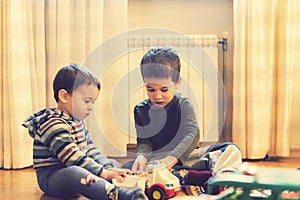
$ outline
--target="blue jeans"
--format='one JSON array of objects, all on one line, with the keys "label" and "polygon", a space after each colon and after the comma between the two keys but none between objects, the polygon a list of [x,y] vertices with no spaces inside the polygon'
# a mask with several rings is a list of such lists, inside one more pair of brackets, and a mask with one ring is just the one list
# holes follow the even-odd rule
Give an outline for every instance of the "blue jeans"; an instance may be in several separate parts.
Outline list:
[{"label": "blue jeans", "polygon": [[81,167],[75,166],[69,166],[71,167],[59,168],[38,169],[36,170],[38,181],[39,187],[45,194],[62,198],[69,198],[76,197],[80,194],[84,196],[89,199],[98,199],[104,200],[109,199],[107,195],[107,186],[112,184],[106,180],[101,178],[96,181],[88,186],[88,185],[82,183],[82,179],[85,180],[86,176],[92,173],[87,170]]}]

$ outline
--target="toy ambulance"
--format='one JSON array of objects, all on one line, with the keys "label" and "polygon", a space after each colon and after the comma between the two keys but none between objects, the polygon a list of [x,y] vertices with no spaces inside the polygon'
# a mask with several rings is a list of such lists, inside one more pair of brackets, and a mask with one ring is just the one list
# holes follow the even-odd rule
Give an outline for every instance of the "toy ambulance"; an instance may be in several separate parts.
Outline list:
[{"label": "toy ambulance", "polygon": [[179,179],[175,176],[168,170],[164,164],[160,163],[153,163],[148,165],[144,174],[138,175],[127,176],[123,183],[117,182],[114,178],[113,183],[121,188],[134,189],[132,188],[140,187],[145,190],[146,194],[150,200],[164,200],[172,197],[176,195],[181,189],[180,182],[179,184]]}]

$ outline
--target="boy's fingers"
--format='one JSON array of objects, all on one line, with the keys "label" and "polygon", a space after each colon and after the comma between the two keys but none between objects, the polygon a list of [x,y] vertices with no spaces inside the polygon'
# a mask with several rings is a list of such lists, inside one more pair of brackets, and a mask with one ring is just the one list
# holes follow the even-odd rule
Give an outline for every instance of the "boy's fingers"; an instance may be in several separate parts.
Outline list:
[{"label": "boy's fingers", "polygon": [[121,176],[117,176],[116,178],[118,182],[123,183],[124,182],[124,178]]},{"label": "boy's fingers", "polygon": [[137,164],[135,162],[132,167],[132,171],[135,173],[137,170]]},{"label": "boy's fingers", "polygon": [[125,174],[132,175],[133,172],[131,170],[127,169],[121,169]]},{"label": "boy's fingers", "polygon": [[118,176],[124,177],[124,178],[128,175],[124,172],[118,172]]}]

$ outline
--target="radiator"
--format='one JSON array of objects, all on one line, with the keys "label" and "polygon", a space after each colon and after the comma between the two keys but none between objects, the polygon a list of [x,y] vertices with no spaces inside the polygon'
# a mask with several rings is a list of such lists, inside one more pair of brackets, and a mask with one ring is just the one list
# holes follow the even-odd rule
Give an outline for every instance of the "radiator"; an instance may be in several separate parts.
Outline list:
[{"label": "radiator", "polygon": [[[218,39],[217,35],[199,35],[194,34],[185,36],[173,35],[147,35],[129,36],[127,41],[128,49],[128,70],[134,69],[139,66],[140,61],[145,52],[152,47],[166,46],[175,48],[179,53],[181,60],[181,72],[183,80],[178,92],[192,99],[196,110],[200,128],[200,142],[206,141],[213,142],[218,140],[220,125],[220,116],[223,109],[219,107],[222,100],[219,96],[220,84],[220,78],[218,70]],[[138,77],[134,76],[129,79],[129,90],[134,91],[129,97],[130,111],[131,112],[136,104],[143,99],[147,98],[144,88],[135,89],[137,78]],[[136,138],[135,129],[131,122],[129,129],[128,143],[136,143]]]}]

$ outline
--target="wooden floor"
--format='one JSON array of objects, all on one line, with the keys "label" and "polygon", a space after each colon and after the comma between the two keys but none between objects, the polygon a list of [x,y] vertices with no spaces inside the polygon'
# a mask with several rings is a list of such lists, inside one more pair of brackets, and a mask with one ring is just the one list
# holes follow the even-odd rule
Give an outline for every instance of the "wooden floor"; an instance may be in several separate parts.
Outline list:
[{"label": "wooden floor", "polygon": [[[0,199],[3,200],[59,200],[56,198],[50,197],[43,194],[40,190],[37,184],[36,177],[35,173],[32,167],[18,170],[8,170],[0,169]],[[296,159],[284,159],[264,161],[246,161],[250,163],[250,164],[258,166],[275,167],[296,168],[300,168],[300,159],[298,158]],[[173,199],[188,199],[181,194]],[[189,200],[196,197],[188,197]],[[80,200],[86,198],[80,197]]]}]

